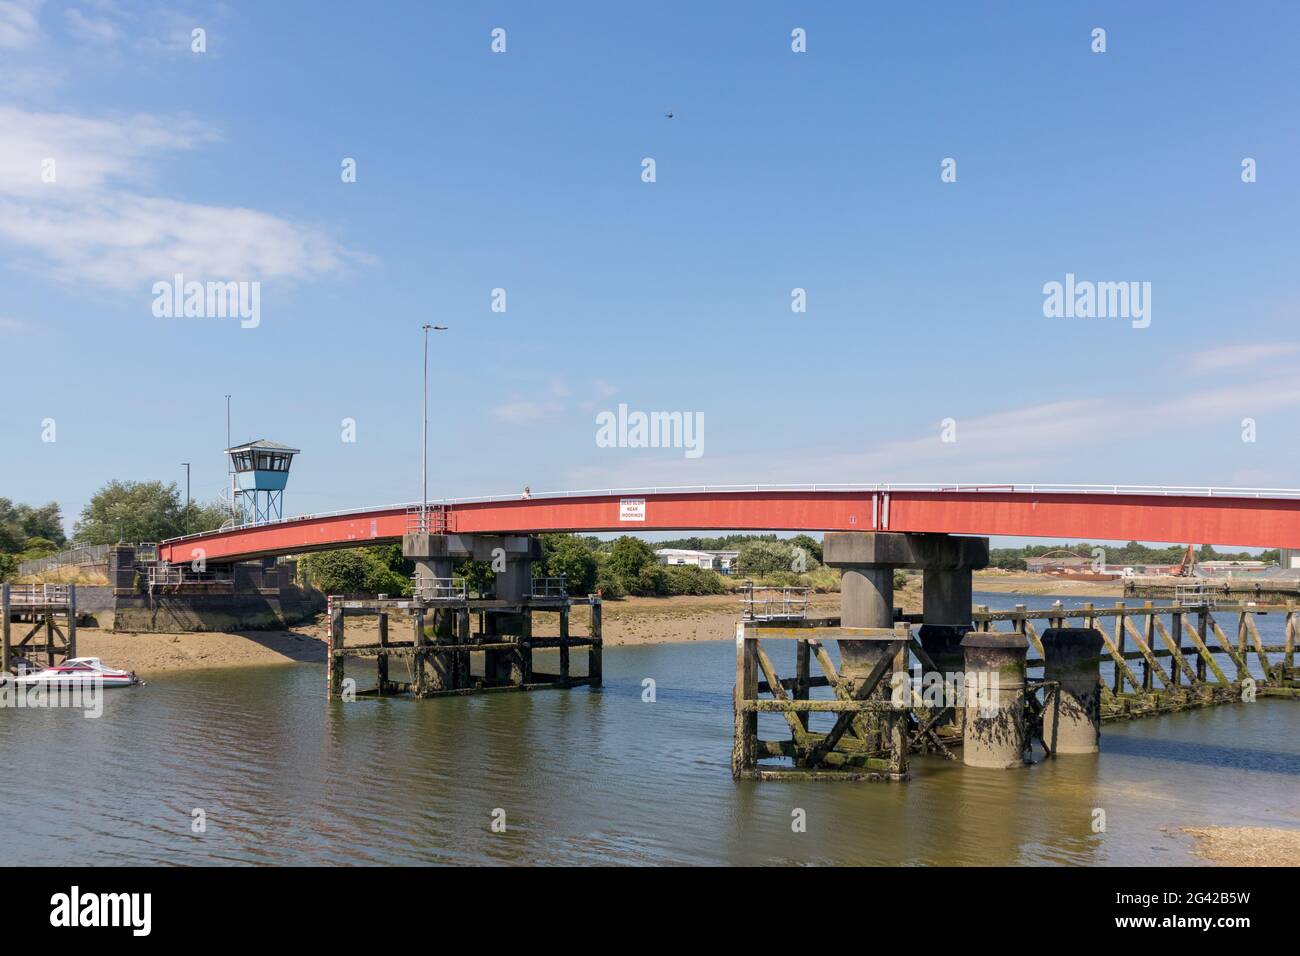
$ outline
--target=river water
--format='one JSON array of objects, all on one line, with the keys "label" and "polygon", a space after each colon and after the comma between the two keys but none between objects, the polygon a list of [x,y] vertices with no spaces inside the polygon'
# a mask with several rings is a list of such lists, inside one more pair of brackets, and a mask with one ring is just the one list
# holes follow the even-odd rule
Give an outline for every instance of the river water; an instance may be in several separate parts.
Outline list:
[{"label": "river water", "polygon": [[[729,772],[734,644],[723,635],[717,642],[605,649],[603,688],[443,699],[326,702],[323,664],[222,670],[162,676],[147,686],[109,692],[103,717],[88,720],[75,710],[0,710],[2,864],[388,864],[393,863],[608,864],[1196,864],[1180,827],[1208,824],[1292,826],[1299,824],[1300,705],[1276,699],[1104,726],[1101,755],[1061,758],[1010,771],[975,770],[936,758],[913,759],[913,780],[903,784],[734,782]],[[976,603],[1046,607],[1053,598],[982,593]],[[773,648],[777,670],[793,672],[793,645]],[[1266,642],[1280,641],[1280,616],[1260,620]],[[655,702],[641,700],[646,677],[655,680]],[[1105,832],[1092,832],[1096,809],[1105,811]],[[506,830],[493,832],[494,811]],[[575,673],[586,655],[574,653]]]}]

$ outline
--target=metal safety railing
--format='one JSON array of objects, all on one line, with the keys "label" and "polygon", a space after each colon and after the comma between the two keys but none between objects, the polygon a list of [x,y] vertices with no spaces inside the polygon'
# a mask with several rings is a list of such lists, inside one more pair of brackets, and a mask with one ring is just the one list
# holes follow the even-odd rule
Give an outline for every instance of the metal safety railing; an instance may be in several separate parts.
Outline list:
[{"label": "metal safety railing", "polygon": [[784,620],[800,620],[806,617],[810,587],[781,587],[756,585],[751,581],[745,581],[740,589],[743,620],[765,621]]},{"label": "metal safety railing", "polygon": [[530,596],[536,598],[561,598],[567,596],[565,576],[533,578]]},{"label": "metal safety railing", "polygon": [[1205,584],[1175,586],[1174,605],[1185,607],[1199,607],[1203,606],[1212,609],[1216,607],[1216,595],[1212,587]]},{"label": "metal safety railing", "polygon": [[415,575],[411,578],[413,596],[419,601],[446,601],[463,600],[468,596],[465,578],[445,577],[435,577]]},{"label": "metal safety railing", "polygon": [[145,580],[150,591],[165,587],[176,587],[187,584],[222,585],[234,585],[234,576],[220,578],[209,572],[194,572],[186,565],[180,564],[176,565],[159,562],[146,566],[147,574]]},{"label": "metal safety railing", "polygon": [[15,584],[10,586],[10,600],[12,606],[26,606],[67,604],[69,599],[68,585],[50,584],[43,584],[25,585]]},{"label": "metal safety railing", "polygon": [[427,509],[420,507],[408,507],[406,511],[406,533],[447,534],[450,526],[449,509],[444,505],[429,505]]}]

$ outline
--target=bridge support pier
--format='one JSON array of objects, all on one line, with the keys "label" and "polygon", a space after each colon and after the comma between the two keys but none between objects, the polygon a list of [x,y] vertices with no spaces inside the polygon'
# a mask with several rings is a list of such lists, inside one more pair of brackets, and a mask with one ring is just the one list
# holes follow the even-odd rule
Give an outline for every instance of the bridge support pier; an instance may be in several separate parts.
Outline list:
[{"label": "bridge support pier", "polygon": [[[526,609],[521,611],[485,611],[484,626],[488,642],[515,644],[513,648],[485,651],[484,676],[487,685],[509,685],[522,686],[532,682],[532,612]],[[497,554],[497,561],[504,559],[504,567],[496,573],[495,585],[496,599],[511,605],[526,605],[532,595],[532,563],[541,557],[541,541],[529,536],[525,550]]]},{"label": "bridge support pier", "polygon": [[[356,600],[332,597],[329,690],[331,698],[343,693],[343,670],[346,657],[376,657],[379,682],[374,690],[357,691],[358,697],[408,692],[420,698],[490,691],[529,690],[552,687],[601,686],[601,609],[599,596],[592,595],[590,637],[570,636],[570,601],[559,578],[535,589],[531,565],[541,557],[540,540],[525,536],[419,535],[406,535],[403,553],[417,564],[416,590],[411,598]],[[453,559],[459,556],[494,562],[498,568],[495,595],[488,597],[470,597],[459,582],[451,582]],[[374,615],[379,619],[379,638],[376,644],[343,644],[343,616]],[[534,636],[534,613],[551,612],[559,616],[559,636]],[[534,673],[534,649],[559,651],[556,673]],[[587,676],[574,676],[571,671],[571,650],[576,647],[589,649]],[[408,617],[410,640],[392,639],[389,626],[394,615]],[[395,680],[390,661],[396,657],[411,677],[408,683]],[[474,676],[470,660],[482,654],[483,676]],[[471,614],[479,613],[478,634],[472,632]]]},{"label": "bridge support pier", "polygon": [[1101,632],[1091,628],[1049,628],[1042,634],[1044,681],[1058,681],[1058,687],[1050,693],[1043,713],[1043,739],[1054,754],[1085,754],[1099,752],[1102,687],[1098,659],[1104,643]]},{"label": "bridge support pier", "polygon": [[[929,666],[945,675],[958,675],[965,669],[962,640],[972,629],[972,570],[988,566],[988,538],[890,532],[831,532],[824,539],[824,564],[841,568],[841,625],[847,627],[893,627],[893,574],[898,568],[920,568],[923,572],[923,623],[918,636]],[[863,656],[866,646],[843,642],[840,649],[844,676],[864,676],[876,663]],[[953,716],[938,726],[959,729],[965,721],[961,708],[955,708]],[[904,654],[898,669],[906,669],[907,658]]]},{"label": "bridge support pier", "polygon": [[1027,639],[1023,633],[974,631],[961,641],[965,652],[965,722],[963,746],[963,761],[966,766],[1004,769],[1021,766],[1026,745],[1026,723],[1025,714]]}]

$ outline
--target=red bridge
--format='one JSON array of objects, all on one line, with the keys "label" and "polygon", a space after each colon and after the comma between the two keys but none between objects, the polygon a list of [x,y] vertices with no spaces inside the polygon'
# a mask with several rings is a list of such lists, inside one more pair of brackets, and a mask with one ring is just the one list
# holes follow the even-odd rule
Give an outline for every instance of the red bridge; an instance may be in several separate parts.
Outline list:
[{"label": "red bridge", "polygon": [[[1300,490],[1191,487],[1065,485],[780,485],[626,489],[538,494],[528,498],[508,497],[446,500],[430,504],[441,530],[465,534],[516,534],[550,532],[735,531],[883,531],[1204,544],[1300,549]],[[179,565],[200,556],[213,563],[399,541],[411,527],[412,506],[404,505],[300,517],[197,534],[162,543],[158,557]]]}]

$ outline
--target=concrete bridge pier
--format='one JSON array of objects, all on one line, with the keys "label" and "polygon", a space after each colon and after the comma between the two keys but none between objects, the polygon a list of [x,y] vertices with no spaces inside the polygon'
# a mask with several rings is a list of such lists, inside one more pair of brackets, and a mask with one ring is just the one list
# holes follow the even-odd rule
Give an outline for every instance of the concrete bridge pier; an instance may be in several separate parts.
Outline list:
[{"label": "concrete bridge pier", "polygon": [[[944,675],[944,688],[957,688],[965,666],[965,655],[961,642],[972,629],[972,571],[988,565],[988,539],[925,534],[923,548],[927,562],[923,566],[923,622],[918,632],[919,642],[937,671]],[[951,717],[937,725],[960,732],[965,725],[964,707],[954,706]]]},{"label": "concrete bridge pier", "polygon": [[[1043,718],[1043,738],[1055,754],[1085,754],[1099,752],[1102,688],[1098,658],[1102,651],[1103,639],[1101,632],[1091,628],[1048,628],[1042,635],[1045,681],[1059,681],[1059,689],[1049,693]],[[1052,701],[1052,693],[1059,695],[1059,701]]]},{"label": "concrete bridge pier", "polygon": [[[414,533],[403,536],[403,555],[414,563],[417,588],[416,594],[433,594],[433,579],[451,579],[455,561],[453,550],[445,535]],[[447,654],[423,654],[413,657],[412,665],[416,695],[459,688],[468,685],[467,674],[462,679],[460,661]],[[452,609],[434,607],[414,617],[414,626],[421,631],[416,639],[436,644],[452,642],[455,638],[456,614]]]},{"label": "concrete bridge pier", "polygon": [[[485,681],[489,684],[526,684],[532,682],[532,653],[530,645],[532,634],[531,610],[502,609],[486,611],[484,616],[486,640],[494,644],[514,637],[519,647],[507,649],[485,651]],[[495,573],[495,599],[511,605],[525,605],[532,594],[532,570],[534,561],[542,558],[541,539],[527,536],[512,536],[504,540],[496,556],[498,561],[504,556],[504,568]],[[505,548],[504,543],[509,542],[511,547]]]},{"label": "concrete bridge pier", "polygon": [[[848,627],[894,627],[893,574],[898,568],[921,568],[924,574],[922,646],[941,670],[961,671],[963,665],[962,638],[971,628],[972,570],[988,566],[988,539],[934,534],[883,532],[833,532],[825,534],[823,563],[841,569],[841,625]],[[841,653],[846,667],[853,670],[872,667],[857,654],[842,646]]]},{"label": "concrete bridge pier", "polygon": [[1023,633],[973,631],[964,638],[966,691],[963,761],[967,767],[1010,768],[1022,765],[1026,741],[1025,712],[1027,639]]}]

